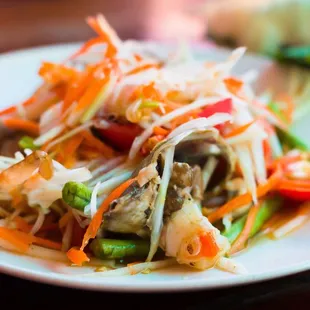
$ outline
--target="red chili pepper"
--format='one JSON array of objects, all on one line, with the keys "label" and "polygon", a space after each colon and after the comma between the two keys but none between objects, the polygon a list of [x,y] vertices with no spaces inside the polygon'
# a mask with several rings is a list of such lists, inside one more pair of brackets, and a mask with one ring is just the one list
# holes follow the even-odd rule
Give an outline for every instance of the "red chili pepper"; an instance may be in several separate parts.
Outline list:
[{"label": "red chili pepper", "polygon": [[115,148],[121,151],[124,151],[129,150],[134,140],[142,131],[141,127],[135,124],[124,124],[113,123],[111,122],[109,126],[109,127],[102,129],[98,129],[98,131],[102,138],[109,144]]},{"label": "red chili pepper", "polygon": [[[231,114],[233,108],[232,101],[229,97],[228,99],[223,100],[207,106],[202,112],[200,112],[198,116],[201,117],[205,117],[207,118],[211,116],[216,113],[226,113]],[[217,129],[221,130],[223,126],[223,124],[222,124],[215,126]]]},{"label": "red chili pepper", "polygon": [[280,194],[286,197],[296,201],[305,201],[310,200],[310,181],[305,180],[283,180],[279,185],[278,189]]}]

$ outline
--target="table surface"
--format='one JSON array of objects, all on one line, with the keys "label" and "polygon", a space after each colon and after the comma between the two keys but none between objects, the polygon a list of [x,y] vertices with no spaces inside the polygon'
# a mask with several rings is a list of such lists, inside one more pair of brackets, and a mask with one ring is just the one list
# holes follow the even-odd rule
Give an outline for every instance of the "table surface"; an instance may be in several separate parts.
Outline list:
[{"label": "table surface", "polygon": [[120,309],[125,307],[121,304],[126,303],[128,309],[183,309],[213,309],[227,309],[231,310],[238,309],[282,309],[309,309],[308,297],[310,292],[310,271],[291,276],[270,281],[244,286],[228,288],[219,290],[201,291],[186,293],[144,294],[132,294],[109,293],[85,291],[60,287],[52,286],[20,279],[5,275],[0,275],[0,296],[5,296],[5,301],[9,301],[10,306],[21,306],[25,309],[35,306],[35,308],[62,309],[64,304],[70,305],[70,309],[89,308],[93,305],[97,307],[101,304],[103,309]]}]

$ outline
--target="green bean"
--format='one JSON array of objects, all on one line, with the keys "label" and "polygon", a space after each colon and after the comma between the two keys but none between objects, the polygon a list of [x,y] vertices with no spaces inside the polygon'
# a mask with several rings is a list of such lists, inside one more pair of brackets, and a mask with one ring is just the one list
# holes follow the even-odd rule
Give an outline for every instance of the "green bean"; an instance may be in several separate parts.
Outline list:
[{"label": "green bean", "polygon": [[21,149],[28,149],[35,150],[39,149],[39,147],[35,145],[34,144],[34,139],[28,136],[26,136],[22,137],[19,141],[18,144]]},{"label": "green bean", "polygon": [[[260,231],[262,227],[271,217],[274,213],[278,211],[281,206],[282,202],[281,198],[277,196],[271,197],[265,200],[262,204],[258,211],[255,221],[250,234],[250,237],[252,237]],[[229,229],[223,232],[223,235],[228,238],[231,244],[234,242],[242,231],[244,227],[247,218],[247,214],[233,223]]]},{"label": "green bean", "polygon": [[123,259],[129,257],[146,257],[149,251],[150,245],[149,241],[141,240],[125,240],[103,239],[96,239],[91,243],[90,247],[93,253],[97,258],[104,259]]},{"label": "green bean", "polygon": [[84,211],[85,206],[86,206],[90,203],[92,191],[85,185],[81,183],[73,182],[67,182],[64,186],[62,192],[62,197],[65,202],[71,207],[79,210]]},{"label": "green bean", "polygon": [[[276,126],[276,133],[282,145],[285,145],[291,149],[299,149],[303,151],[309,151],[310,149],[308,145],[298,137],[294,134],[291,131],[282,129]],[[268,106],[275,114],[283,120],[285,121],[283,114],[276,103],[272,102],[271,101],[268,105]]]},{"label": "green bean", "polygon": [[308,145],[298,137],[294,134],[288,131],[281,129],[277,127],[276,130],[278,136],[281,143],[288,146],[291,149],[299,149],[303,151],[309,151],[310,149]]}]

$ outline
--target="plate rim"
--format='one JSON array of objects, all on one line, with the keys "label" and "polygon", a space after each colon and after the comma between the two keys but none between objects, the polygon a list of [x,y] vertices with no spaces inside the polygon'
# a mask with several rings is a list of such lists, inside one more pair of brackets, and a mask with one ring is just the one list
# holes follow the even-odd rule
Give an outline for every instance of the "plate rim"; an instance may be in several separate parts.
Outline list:
[{"label": "plate rim", "polygon": [[[84,278],[87,282],[83,282],[83,278],[75,275],[71,276],[69,275],[53,273],[34,272],[30,269],[2,264],[0,261],[0,272],[12,276],[26,280],[34,281],[51,285],[69,288],[80,289],[90,291],[96,291],[132,293],[164,293],[179,292],[199,290],[213,290],[241,286],[245,284],[249,285],[266,281],[269,281],[296,274],[310,270],[310,259],[301,264],[296,264],[292,266],[281,268],[275,271],[269,271],[256,274],[234,275],[229,278],[224,278],[217,282],[208,283],[203,279],[184,279],[184,281],[179,279],[167,282],[167,280],[152,282],[152,285],[145,285],[145,283],[137,283],[133,286],[129,286],[128,284],[122,284],[121,281],[113,283],[95,282],[89,281],[92,278],[88,277]],[[134,276],[125,276],[129,278]],[[100,279],[100,277],[96,277],[96,279]]]}]

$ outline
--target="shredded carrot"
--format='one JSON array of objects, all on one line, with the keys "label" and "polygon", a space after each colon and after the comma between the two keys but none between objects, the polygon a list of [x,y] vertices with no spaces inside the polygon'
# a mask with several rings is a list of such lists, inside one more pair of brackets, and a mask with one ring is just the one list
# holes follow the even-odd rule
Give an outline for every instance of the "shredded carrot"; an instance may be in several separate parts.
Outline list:
[{"label": "shredded carrot", "polygon": [[82,142],[84,138],[82,135],[78,134],[68,140],[66,144],[64,149],[65,151],[66,156],[70,156],[75,153]]},{"label": "shredded carrot", "polygon": [[27,234],[27,233],[3,227],[0,227],[0,238],[1,238],[7,241],[12,245],[19,251],[23,253],[27,251],[29,247],[32,243],[45,247],[57,250],[61,250],[61,244],[59,243],[48,240],[42,238]]},{"label": "shredded carrot", "polygon": [[134,57],[137,62],[143,61],[142,60],[143,58],[138,54],[134,54]]},{"label": "shredded carrot", "polygon": [[97,69],[97,66],[90,66],[86,69],[86,73],[77,76],[76,80],[70,85],[64,98],[63,108],[62,109],[64,113],[71,105],[74,101],[77,101],[81,98],[92,81],[94,77],[93,76],[94,71]]},{"label": "shredded carrot", "polygon": [[[209,222],[213,223],[220,219],[227,214],[239,208],[248,204],[252,202],[252,196],[250,193],[246,193],[235,198],[231,200],[224,205],[213,212],[208,216]],[[281,169],[277,169],[269,178],[267,182],[257,187],[256,194],[258,198],[265,196],[269,192],[275,189],[281,181],[283,173]]]},{"label": "shredded carrot", "polygon": [[310,190],[310,181],[308,180],[296,180],[282,179],[280,183],[278,184],[278,188],[281,189],[290,189],[295,190],[302,189],[306,189]]},{"label": "shredded carrot", "polygon": [[29,246],[31,243],[28,238],[20,238],[20,236],[18,236],[17,231],[4,227],[0,227],[0,238],[6,241],[12,245],[16,250],[22,253],[24,253],[28,250]]},{"label": "shredded carrot", "polygon": [[240,80],[231,77],[224,80],[224,82],[228,90],[233,94],[237,95],[240,91],[241,90],[244,83]]},{"label": "shredded carrot", "polygon": [[40,68],[39,71],[39,75],[48,83],[54,84],[58,84],[65,81],[69,81],[77,75],[77,71],[75,69],[67,67],[61,64],[57,64],[49,62],[44,62]]},{"label": "shredded carrot", "polygon": [[85,234],[83,239],[82,244],[79,250],[71,248],[68,253],[68,258],[74,263],[81,266],[84,261],[88,261],[87,257],[83,251],[87,245],[90,239],[95,238],[98,230],[102,222],[102,217],[104,213],[108,210],[110,203],[122,195],[122,194],[132,183],[137,180],[134,178],[128,180],[113,190],[110,194],[104,201],[99,208],[88,227]]},{"label": "shredded carrot", "polygon": [[197,118],[200,111],[196,110],[190,112],[180,116],[171,121],[171,128],[172,130],[184,123],[185,123],[193,119]]},{"label": "shredded carrot", "polygon": [[263,145],[264,159],[267,167],[268,167],[272,164],[273,160],[272,149],[268,140],[266,139],[264,140],[263,141]]},{"label": "shredded carrot", "polygon": [[159,91],[155,88],[155,84],[156,83],[152,82],[146,85],[139,85],[133,92],[129,99],[129,101],[134,101],[140,98],[157,101],[163,102],[163,98]]},{"label": "shredded carrot", "polygon": [[41,246],[57,250],[61,250],[62,245],[61,244],[61,243],[56,242],[49,240],[34,236],[33,239],[33,243],[34,243]]},{"label": "shredded carrot", "polygon": [[169,130],[167,130],[161,127],[156,127],[158,126],[154,127],[153,131],[155,135],[167,136],[169,134]]},{"label": "shredded carrot", "polygon": [[79,154],[81,158],[81,159],[90,160],[96,159],[102,157],[101,152],[98,151],[98,150],[91,147],[89,147],[85,145],[83,145],[83,147],[79,150]]},{"label": "shredded carrot", "polygon": [[52,160],[48,154],[43,160],[41,160],[39,168],[39,174],[46,180],[48,180],[52,178],[54,173],[54,168]]},{"label": "shredded carrot", "polygon": [[155,135],[157,136],[153,136],[148,139],[147,140],[143,145],[141,148],[141,154],[144,156],[150,153],[157,144],[157,143],[161,141],[166,137],[162,135]]},{"label": "shredded carrot", "polygon": [[144,64],[142,65],[137,67],[133,69],[126,73],[127,76],[130,75],[136,74],[142,71],[147,70],[151,68],[158,68],[160,67],[156,64]]},{"label": "shredded carrot", "polygon": [[14,106],[7,108],[0,111],[0,116],[1,116],[14,113],[16,111],[16,107]]},{"label": "shredded carrot", "polygon": [[78,134],[68,139],[70,140],[66,141],[61,149],[61,155],[59,154],[63,160],[63,165],[67,168],[71,168],[75,162],[76,160],[76,153],[81,144],[84,139],[83,135],[79,134]]},{"label": "shredded carrot", "polygon": [[101,16],[98,18],[92,17],[87,18],[87,23],[88,23],[90,27],[92,27],[94,31],[98,34],[107,45],[107,50],[105,56],[108,58],[114,57],[117,52],[117,48],[116,47],[113,43],[108,33],[103,29],[102,29],[99,18],[102,18],[101,17]]},{"label": "shredded carrot", "polygon": [[[17,110],[16,106],[11,106],[13,107],[9,107],[4,109],[0,111],[0,116],[11,114],[15,113]],[[34,102],[35,98],[36,97],[32,96],[20,104],[24,107],[27,107],[28,106]]]},{"label": "shredded carrot", "polygon": [[78,103],[74,109],[74,111],[80,111],[84,109],[90,105],[94,100],[106,82],[106,80],[97,80],[97,79],[93,81],[92,82],[87,89],[85,93],[80,99],[78,102]]},{"label": "shredded carrot", "polygon": [[95,37],[97,38],[93,38],[88,41],[76,52],[69,58],[71,60],[77,57],[86,52],[95,45],[98,44],[103,43],[103,39],[100,37]]},{"label": "shredded carrot", "polygon": [[32,227],[32,226],[27,223],[27,221],[25,221],[22,217],[18,216],[17,215],[14,219],[15,225],[16,223],[16,228],[19,230],[23,232],[28,233],[31,231]]},{"label": "shredded carrot", "polygon": [[15,118],[6,118],[8,119],[4,119],[3,122],[4,126],[13,130],[21,130],[29,134],[37,136],[39,135],[39,127],[38,123],[32,121]]},{"label": "shredded carrot", "polygon": [[255,120],[252,121],[244,125],[232,130],[232,131],[224,135],[224,138],[228,138],[233,137],[239,135],[244,132],[257,121]]},{"label": "shredded carrot", "polygon": [[238,237],[233,244],[230,250],[230,254],[233,254],[243,249],[246,243],[249,238],[251,231],[255,222],[256,217],[259,209],[260,207],[260,203],[256,205],[252,206],[248,214],[246,222],[244,227],[242,231]]},{"label": "shredded carrot", "polygon": [[90,260],[86,254],[82,251],[78,249],[74,248],[72,248],[67,252],[67,256],[70,261],[79,266],[81,266],[84,262],[88,262]]},{"label": "shredded carrot", "polygon": [[86,130],[81,133],[81,134],[85,140],[85,143],[94,148],[98,150],[101,154],[108,158],[113,157],[115,152],[114,151],[113,149],[105,144],[100,140],[92,135],[90,131]]}]

